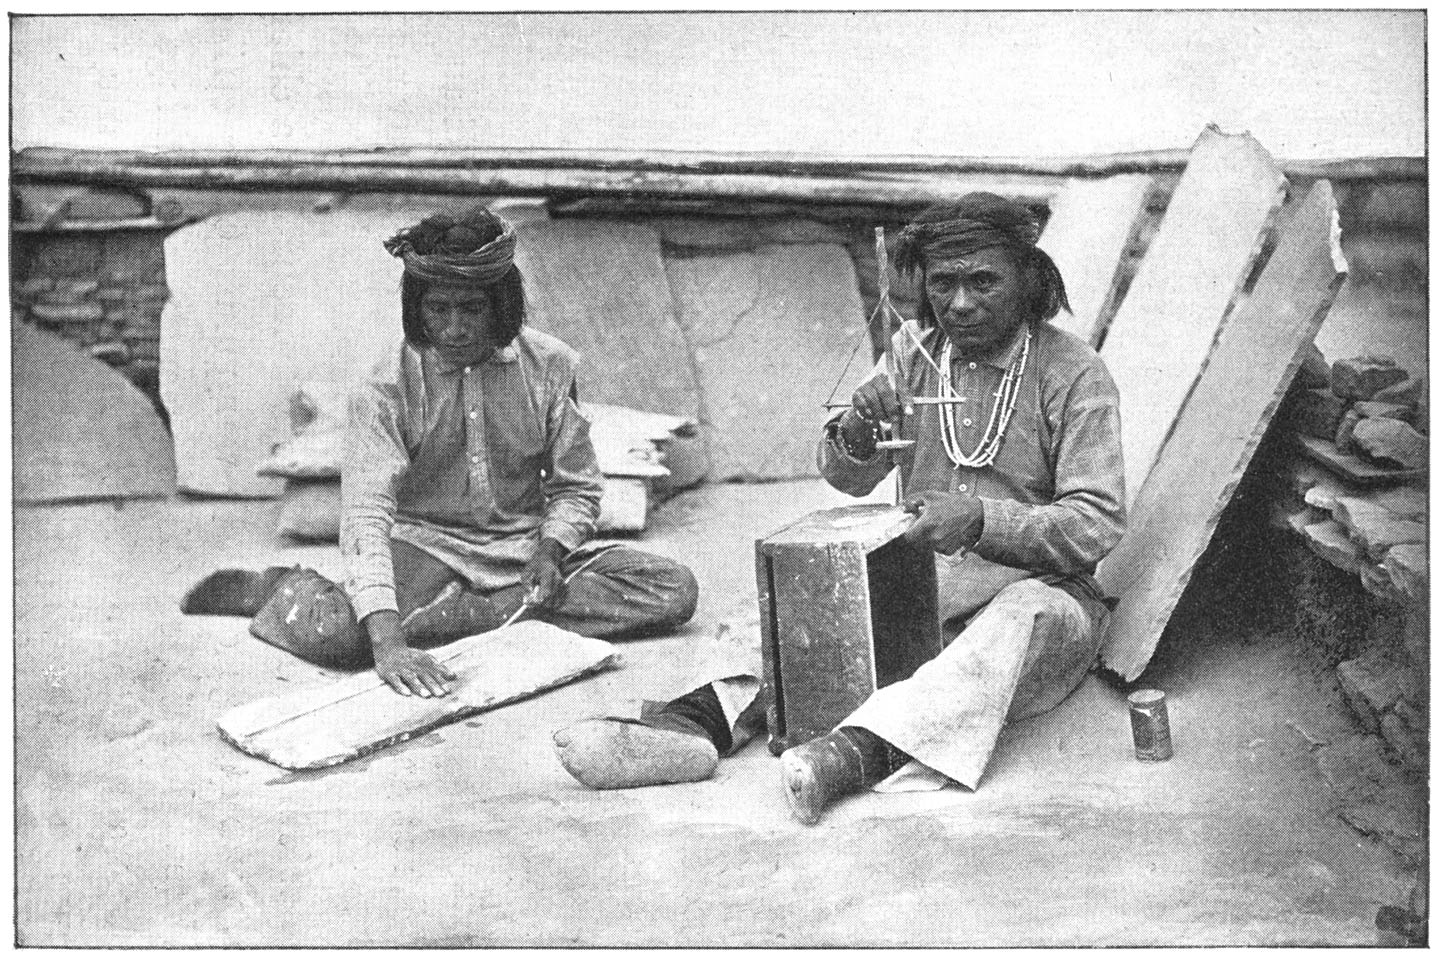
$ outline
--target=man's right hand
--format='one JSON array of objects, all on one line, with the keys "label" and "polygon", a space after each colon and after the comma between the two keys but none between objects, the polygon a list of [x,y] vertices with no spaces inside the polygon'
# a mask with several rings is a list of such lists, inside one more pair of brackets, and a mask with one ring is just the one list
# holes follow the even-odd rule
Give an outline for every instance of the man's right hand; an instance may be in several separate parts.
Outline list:
[{"label": "man's right hand", "polygon": [[902,390],[898,393],[887,375],[875,375],[857,388],[852,395],[851,406],[859,416],[867,420],[893,422],[904,412],[909,413],[910,397]]},{"label": "man's right hand", "polygon": [[440,697],[450,693],[449,682],[458,677],[426,652],[408,647],[401,633],[399,615],[396,611],[382,610],[369,614],[362,623],[370,636],[376,672],[395,692],[405,696]]},{"label": "man's right hand", "polygon": [[380,678],[399,694],[408,696],[413,694],[423,697],[441,697],[450,694],[449,681],[455,680],[457,676],[425,651],[404,646],[378,651],[375,658],[375,669]]}]

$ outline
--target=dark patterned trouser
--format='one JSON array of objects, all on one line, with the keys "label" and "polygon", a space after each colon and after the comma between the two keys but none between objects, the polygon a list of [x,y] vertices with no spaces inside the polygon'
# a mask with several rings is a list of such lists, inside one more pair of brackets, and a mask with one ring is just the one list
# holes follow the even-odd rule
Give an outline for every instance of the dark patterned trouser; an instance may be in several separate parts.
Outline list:
[{"label": "dark patterned trouser", "polygon": [[[580,549],[561,562],[560,573],[569,578],[557,607],[529,612],[526,617],[541,620],[582,635],[599,638],[629,637],[670,631],[692,618],[699,588],[690,569],[669,559],[621,546],[593,550]],[[499,627],[521,606],[526,589],[519,584],[486,594],[469,587],[453,570],[407,543],[394,542],[392,549],[399,612],[407,641],[416,647],[434,646]],[[298,568],[285,576],[250,626],[251,634],[313,663],[330,668],[363,668],[373,664],[368,634],[358,622],[342,588],[314,571]]]}]

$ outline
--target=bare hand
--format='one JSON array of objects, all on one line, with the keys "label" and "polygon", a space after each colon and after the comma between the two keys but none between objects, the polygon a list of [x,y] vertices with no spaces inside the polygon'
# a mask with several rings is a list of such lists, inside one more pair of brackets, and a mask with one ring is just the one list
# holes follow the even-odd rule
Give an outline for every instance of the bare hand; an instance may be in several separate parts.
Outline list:
[{"label": "bare hand", "polygon": [[980,499],[963,495],[943,492],[925,492],[907,498],[903,505],[905,511],[919,517],[904,534],[907,540],[930,548],[939,553],[952,554],[958,550],[974,546],[983,531],[984,511]]},{"label": "bare hand", "polygon": [[537,608],[552,608],[560,603],[564,594],[564,585],[559,563],[564,548],[557,542],[549,539],[542,539],[522,575],[522,583],[527,588],[526,603]]},{"label": "bare hand", "polygon": [[909,414],[912,410],[910,396],[903,383],[897,388],[886,375],[875,375],[857,388],[852,395],[851,407],[865,420],[893,422],[903,413]]},{"label": "bare hand", "polygon": [[454,681],[457,676],[427,652],[406,646],[397,646],[376,653],[375,669],[380,678],[399,694],[408,696],[413,694],[423,697],[441,697],[449,694],[451,690],[447,681]]}]

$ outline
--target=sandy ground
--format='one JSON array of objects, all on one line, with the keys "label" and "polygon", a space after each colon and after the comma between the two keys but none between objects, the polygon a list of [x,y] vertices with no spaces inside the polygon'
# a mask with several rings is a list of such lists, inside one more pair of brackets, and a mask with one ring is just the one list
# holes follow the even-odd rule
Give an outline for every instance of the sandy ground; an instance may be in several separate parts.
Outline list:
[{"label": "sandy ground", "polygon": [[612,711],[680,675],[722,619],[754,616],[753,540],[807,511],[842,499],[816,482],[692,490],[660,508],[644,547],[693,563],[704,589],[698,617],[678,636],[622,644],[623,667],[327,771],[294,775],[237,752],[215,734],[214,719],[236,705],[324,679],[325,673],[249,637],[242,619],[181,617],[177,600],[199,575],[217,566],[296,562],[338,573],[335,547],[287,547],[273,538],[276,503],[178,500],[19,509],[15,512],[18,928],[21,944],[52,946],[913,945],[1376,944],[1376,907],[1403,902],[1413,879],[1392,853],[1339,821],[1309,742],[1350,732],[1349,717],[1317,680],[1295,640],[1228,630],[1200,616],[1173,628],[1147,681],[1168,691],[1176,757],[1163,765],[1135,761],[1122,694],[1094,676],[1054,712],[1008,730],[979,790],[853,797],[811,829],[792,822],[779,790],[777,761],[756,741],[704,783],[603,794],[572,782],[553,757],[550,732],[578,717]]}]

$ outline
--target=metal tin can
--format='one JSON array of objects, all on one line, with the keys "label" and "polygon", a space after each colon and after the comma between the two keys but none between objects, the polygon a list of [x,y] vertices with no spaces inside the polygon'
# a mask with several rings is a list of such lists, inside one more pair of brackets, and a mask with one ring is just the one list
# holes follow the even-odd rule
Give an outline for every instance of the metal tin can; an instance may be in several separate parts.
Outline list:
[{"label": "metal tin can", "polygon": [[1164,693],[1158,690],[1142,689],[1132,693],[1127,697],[1137,760],[1153,762],[1168,760],[1173,754]]}]

